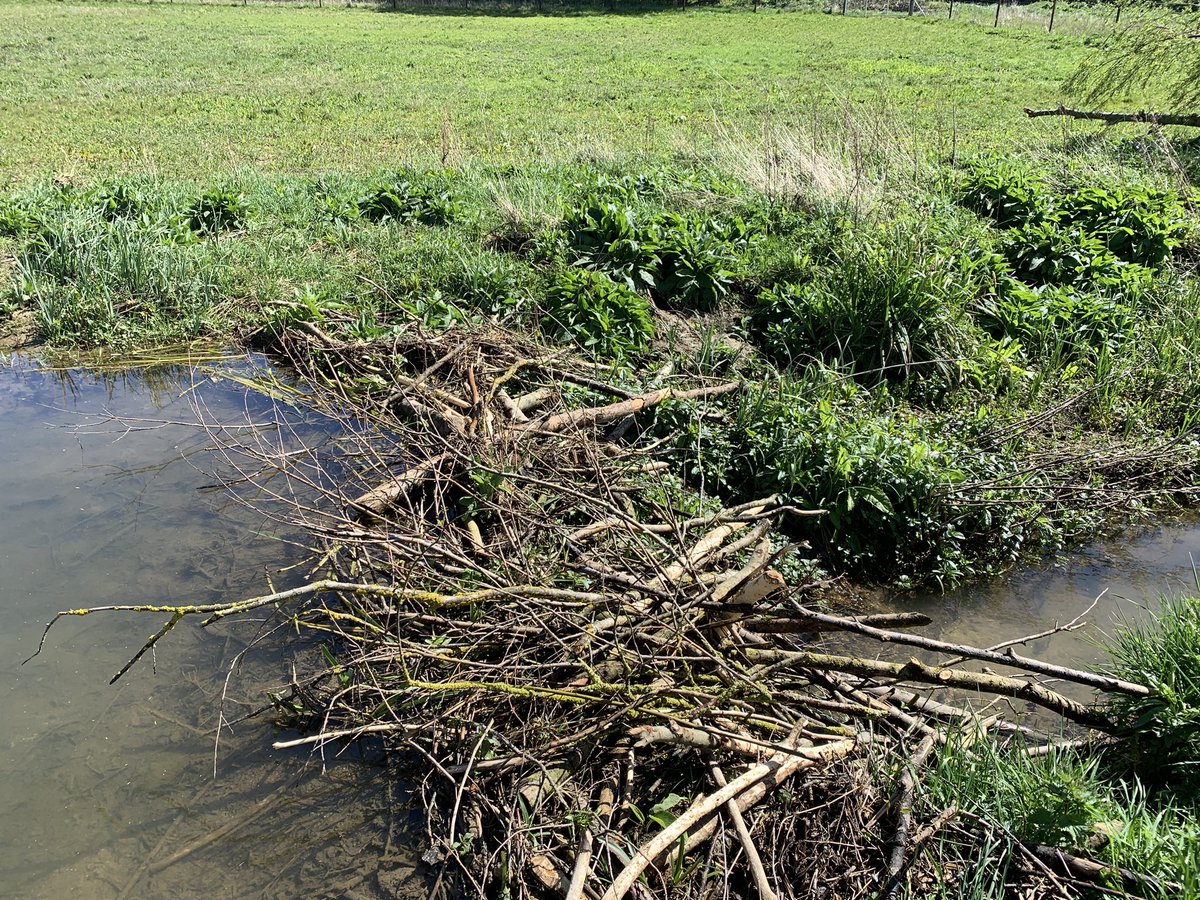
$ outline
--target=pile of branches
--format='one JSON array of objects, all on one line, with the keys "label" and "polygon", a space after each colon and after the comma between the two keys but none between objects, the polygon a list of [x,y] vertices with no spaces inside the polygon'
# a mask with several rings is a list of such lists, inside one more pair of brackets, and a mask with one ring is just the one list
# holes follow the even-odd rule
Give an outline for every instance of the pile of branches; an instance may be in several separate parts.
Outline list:
[{"label": "pile of branches", "polygon": [[[1043,753],[1048,740],[997,714],[982,717],[954,701],[966,695],[1042,708],[1087,732],[1115,730],[1102,711],[1045,685],[1047,679],[1104,692],[1147,694],[1146,687],[1025,658],[1011,647],[987,649],[947,644],[918,635],[927,618],[914,614],[834,615],[815,602],[827,585],[801,575],[805,548],[781,537],[791,519],[822,514],[767,496],[728,507],[685,490],[656,452],[671,439],[656,413],[680,401],[735,400],[742,384],[677,377],[666,367],[639,393],[605,382],[603,371],[502,332],[452,333],[373,344],[347,344],[309,324],[287,347],[325,411],[354,410],[343,424],[336,461],[265,444],[227,450],[247,479],[262,478],[258,467],[282,466],[291,486],[276,495],[325,542],[319,578],[301,586],[226,604],[150,607],[170,616],[139,657],[187,615],[215,621],[269,607],[326,641],[329,665],[311,677],[296,678],[282,706],[305,731],[276,746],[327,749],[364,737],[384,741],[407,766],[426,806],[429,842],[424,858],[437,894],[618,899],[629,896],[759,896],[895,896],[921,880],[954,878],[954,866],[927,860],[933,845],[970,847],[987,827],[953,808],[918,817],[913,800],[923,763],[954,731],[993,731]],[[1097,862],[1029,848],[1002,863],[1047,896],[1113,875]],[[914,648],[910,659],[882,660],[870,643]],[[830,651],[824,635],[852,635],[856,653]],[[298,502],[295,485],[304,481],[319,500]]]}]

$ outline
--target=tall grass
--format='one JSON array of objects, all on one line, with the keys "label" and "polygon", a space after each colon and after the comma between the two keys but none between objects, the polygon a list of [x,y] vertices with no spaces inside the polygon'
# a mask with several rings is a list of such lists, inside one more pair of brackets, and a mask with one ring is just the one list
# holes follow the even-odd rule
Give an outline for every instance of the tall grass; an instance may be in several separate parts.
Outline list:
[{"label": "tall grass", "polygon": [[1148,877],[1183,885],[1183,896],[1193,897],[1200,893],[1200,821],[1194,808],[1153,795],[1138,778],[1107,778],[1099,760],[1080,757],[1067,752],[1032,758],[1020,748],[1003,749],[990,739],[952,742],[937,755],[926,783],[931,805],[938,810],[954,802],[992,828],[995,837],[1063,848]]}]

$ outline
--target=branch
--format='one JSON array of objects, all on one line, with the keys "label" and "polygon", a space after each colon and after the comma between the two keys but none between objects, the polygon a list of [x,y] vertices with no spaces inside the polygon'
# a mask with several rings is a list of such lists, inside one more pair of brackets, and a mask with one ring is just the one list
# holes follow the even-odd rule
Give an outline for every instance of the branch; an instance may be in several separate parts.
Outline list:
[{"label": "branch", "polygon": [[1025,108],[1025,113],[1031,118],[1054,116],[1064,117],[1081,120],[1094,120],[1110,123],[1144,123],[1162,126],[1200,127],[1200,114],[1181,114],[1153,113],[1144,111],[1133,113],[1122,113],[1098,111],[1085,111],[1061,106],[1051,109],[1039,109]]}]

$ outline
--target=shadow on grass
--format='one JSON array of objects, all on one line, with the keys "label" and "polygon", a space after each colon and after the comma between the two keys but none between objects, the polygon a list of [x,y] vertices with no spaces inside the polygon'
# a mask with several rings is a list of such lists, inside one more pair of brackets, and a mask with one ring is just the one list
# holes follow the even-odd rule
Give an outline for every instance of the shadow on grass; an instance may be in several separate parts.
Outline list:
[{"label": "shadow on grass", "polygon": [[524,2],[477,0],[436,0],[426,3],[401,0],[381,0],[374,7],[378,12],[429,16],[438,15],[450,17],[493,17],[516,18],[561,17],[645,16],[698,8],[714,11],[747,11],[753,8],[753,2],[732,6],[708,0],[701,2],[690,0],[684,6],[680,0],[660,0],[654,3],[642,0],[585,0],[573,3],[565,3],[558,0],[528,0]]}]

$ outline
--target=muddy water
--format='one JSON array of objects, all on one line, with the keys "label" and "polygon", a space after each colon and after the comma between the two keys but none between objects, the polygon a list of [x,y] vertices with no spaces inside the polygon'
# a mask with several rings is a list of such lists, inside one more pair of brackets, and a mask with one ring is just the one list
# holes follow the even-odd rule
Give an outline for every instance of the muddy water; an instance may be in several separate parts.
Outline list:
[{"label": "muddy water", "polygon": [[304,533],[254,511],[213,483],[229,469],[198,422],[256,423],[255,435],[286,434],[288,442],[327,439],[320,423],[221,376],[246,374],[262,360],[231,358],[207,364],[117,372],[48,371],[29,358],[0,356],[0,896],[26,898],[403,897],[416,887],[411,847],[416,824],[376,759],[329,759],[323,771],[305,750],[272,751],[275,729],[268,715],[226,726],[215,742],[217,719],[234,720],[262,704],[265,689],[286,682],[290,655],[307,652],[277,634],[257,647],[265,622],[230,623],[204,630],[185,622],[113,687],[108,682],[163,618],[113,614],[64,620],[51,632],[44,652],[25,666],[49,617],[60,608],[170,601],[210,602],[262,593],[269,577],[280,587],[303,575],[292,567],[306,558]]}]

